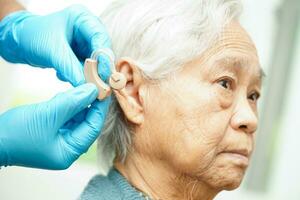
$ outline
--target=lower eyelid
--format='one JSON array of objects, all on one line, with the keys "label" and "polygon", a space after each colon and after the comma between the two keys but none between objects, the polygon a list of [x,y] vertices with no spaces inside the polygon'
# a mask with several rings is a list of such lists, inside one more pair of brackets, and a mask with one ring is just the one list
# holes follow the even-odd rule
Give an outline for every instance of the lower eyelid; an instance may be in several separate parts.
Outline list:
[{"label": "lower eyelid", "polygon": [[[217,94],[220,104],[222,108],[227,108],[232,104],[233,100],[234,92],[231,90],[230,90],[223,88],[219,88],[219,92]],[[221,85],[220,87],[222,87]]]}]

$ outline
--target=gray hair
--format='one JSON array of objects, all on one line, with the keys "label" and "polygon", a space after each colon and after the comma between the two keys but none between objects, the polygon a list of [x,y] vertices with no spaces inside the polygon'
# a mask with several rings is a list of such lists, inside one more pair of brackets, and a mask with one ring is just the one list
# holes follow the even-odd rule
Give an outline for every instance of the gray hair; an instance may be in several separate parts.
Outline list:
[{"label": "gray hair", "polygon": [[[112,40],[112,47],[117,60],[123,57],[129,57],[134,60],[146,79],[152,79],[159,80],[164,78],[169,74],[181,68],[188,62],[197,57],[214,44],[226,24],[233,20],[238,20],[242,9],[242,4],[240,0],[118,0],[111,4],[101,16],[101,20],[103,21],[107,28]],[[98,144],[99,164],[106,168],[105,171],[110,167],[115,156],[122,161],[124,161],[132,142],[132,132],[133,128],[126,119],[115,97],[112,94],[112,102]]]}]

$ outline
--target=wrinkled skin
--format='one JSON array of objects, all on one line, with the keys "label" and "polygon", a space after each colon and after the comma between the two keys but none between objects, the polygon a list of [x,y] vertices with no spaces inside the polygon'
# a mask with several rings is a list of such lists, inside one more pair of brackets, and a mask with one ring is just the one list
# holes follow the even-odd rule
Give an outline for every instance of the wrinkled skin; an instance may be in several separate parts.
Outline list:
[{"label": "wrinkled skin", "polygon": [[[136,125],[132,150],[128,156],[125,163],[116,162],[115,166],[133,185],[153,198],[158,199],[213,199],[217,193],[223,190],[232,190],[239,186],[247,169],[254,144],[254,138],[258,123],[257,102],[260,93],[262,73],[255,46],[245,30],[236,22],[231,22],[225,28],[221,37],[216,44],[171,77],[157,85],[138,84],[133,80],[139,75],[133,74],[132,83],[127,85],[128,94],[141,107],[133,119],[130,106],[125,107],[126,101],[117,94],[118,99],[125,114],[130,121]],[[118,67],[130,77],[135,70],[128,70],[131,66],[129,62]],[[132,93],[134,87],[138,93]],[[140,120],[135,120],[137,116],[141,116]]]}]

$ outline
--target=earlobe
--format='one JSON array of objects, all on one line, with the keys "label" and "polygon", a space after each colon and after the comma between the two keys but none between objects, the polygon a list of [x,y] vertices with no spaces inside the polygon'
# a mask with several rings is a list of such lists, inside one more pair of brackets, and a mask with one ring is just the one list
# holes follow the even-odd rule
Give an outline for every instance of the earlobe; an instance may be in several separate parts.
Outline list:
[{"label": "earlobe", "polygon": [[141,97],[140,91],[142,83],[142,75],[132,59],[128,58],[121,58],[117,64],[116,65],[116,70],[120,73],[124,75],[127,81],[124,88],[120,90],[114,90],[114,93],[127,119],[131,122],[138,125],[142,124],[144,120],[144,112],[143,106],[144,106],[140,100],[145,97]]}]

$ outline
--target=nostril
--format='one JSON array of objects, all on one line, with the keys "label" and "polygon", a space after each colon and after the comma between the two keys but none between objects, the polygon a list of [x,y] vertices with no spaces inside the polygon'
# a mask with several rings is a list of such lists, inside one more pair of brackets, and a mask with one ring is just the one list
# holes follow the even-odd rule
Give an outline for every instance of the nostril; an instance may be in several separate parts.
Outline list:
[{"label": "nostril", "polygon": [[247,129],[247,126],[245,125],[240,125],[239,128],[242,129]]},{"label": "nostril", "polygon": [[256,131],[256,127],[252,127],[251,125],[241,125],[240,124],[239,129],[247,133],[254,133]]}]

